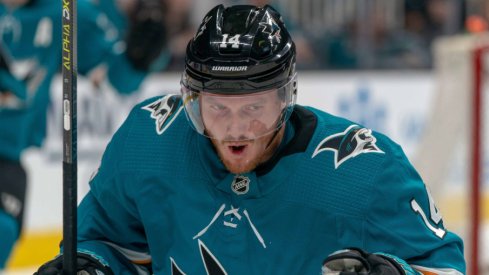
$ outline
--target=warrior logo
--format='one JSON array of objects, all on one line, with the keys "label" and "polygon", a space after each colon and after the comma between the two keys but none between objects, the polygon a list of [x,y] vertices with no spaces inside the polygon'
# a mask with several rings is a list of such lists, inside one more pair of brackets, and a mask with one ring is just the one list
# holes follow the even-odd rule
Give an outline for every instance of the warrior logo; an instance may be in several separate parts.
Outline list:
[{"label": "warrior logo", "polygon": [[181,102],[181,97],[178,95],[167,95],[141,108],[150,112],[151,112],[151,118],[155,119],[156,129],[157,133],[160,135],[168,128],[181,111],[183,108]]},{"label": "warrior logo", "polygon": [[249,188],[250,179],[247,177],[240,175],[236,175],[231,185],[232,191],[239,195],[245,194],[248,192]]},{"label": "warrior logo", "polygon": [[218,71],[233,72],[245,71],[247,70],[247,66],[212,66],[212,70],[214,71]]},{"label": "warrior logo", "polygon": [[376,146],[376,139],[372,134],[372,130],[365,128],[361,128],[357,125],[350,125],[344,132],[331,135],[327,137],[322,141],[320,143],[313,153],[312,158],[324,150],[329,150],[334,152],[335,168],[336,169],[345,161],[362,153],[385,153]]}]

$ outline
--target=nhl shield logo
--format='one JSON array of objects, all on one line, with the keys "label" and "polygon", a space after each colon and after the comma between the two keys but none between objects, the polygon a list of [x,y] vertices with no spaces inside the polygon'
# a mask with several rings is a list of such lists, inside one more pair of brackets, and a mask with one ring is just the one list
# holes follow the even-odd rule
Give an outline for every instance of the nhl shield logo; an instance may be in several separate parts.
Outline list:
[{"label": "nhl shield logo", "polygon": [[247,193],[249,189],[249,186],[250,180],[248,177],[240,175],[236,175],[233,180],[232,185],[231,183],[231,188],[235,194],[242,195]]}]

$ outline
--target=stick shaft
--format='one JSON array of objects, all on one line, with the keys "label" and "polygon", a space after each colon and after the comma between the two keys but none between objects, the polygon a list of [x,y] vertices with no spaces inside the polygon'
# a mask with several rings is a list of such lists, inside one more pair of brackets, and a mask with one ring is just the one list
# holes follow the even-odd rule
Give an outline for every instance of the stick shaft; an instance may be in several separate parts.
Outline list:
[{"label": "stick shaft", "polygon": [[63,90],[63,186],[63,274],[76,274],[76,254],[77,232],[77,107],[76,109],[77,80],[77,0],[60,0],[62,3],[62,68]]}]

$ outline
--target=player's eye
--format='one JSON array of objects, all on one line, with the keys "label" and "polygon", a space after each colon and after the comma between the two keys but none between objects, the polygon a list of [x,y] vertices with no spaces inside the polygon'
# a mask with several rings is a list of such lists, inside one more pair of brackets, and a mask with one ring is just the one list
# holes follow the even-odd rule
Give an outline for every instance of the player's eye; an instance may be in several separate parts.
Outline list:
[{"label": "player's eye", "polygon": [[222,112],[226,110],[227,108],[225,106],[218,104],[212,104],[211,106],[210,104],[210,109],[216,112]]},{"label": "player's eye", "polygon": [[249,105],[245,107],[245,111],[252,112],[256,112],[261,110],[262,108],[263,110],[263,106],[261,105]]}]

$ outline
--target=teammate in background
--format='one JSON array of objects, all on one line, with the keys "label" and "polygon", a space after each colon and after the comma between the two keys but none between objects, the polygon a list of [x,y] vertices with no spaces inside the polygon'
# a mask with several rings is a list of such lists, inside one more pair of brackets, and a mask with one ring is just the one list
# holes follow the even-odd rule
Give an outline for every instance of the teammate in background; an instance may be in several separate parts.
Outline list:
[{"label": "teammate in background", "polygon": [[[140,47],[147,43],[160,46],[154,49],[161,49],[153,54],[157,56],[145,65],[152,71],[172,71],[176,70],[181,71],[184,65],[185,51],[187,41],[193,37],[194,32],[194,28],[192,20],[192,5],[197,4],[195,0],[108,0],[104,1],[93,1],[96,6],[103,12],[103,17],[99,19],[99,22],[111,30],[111,35],[122,37],[133,36],[132,42],[140,41]],[[160,22],[159,27],[155,24],[146,25],[138,23],[141,15],[157,18]],[[148,32],[152,33],[153,38],[158,35],[159,39],[150,39],[141,35]],[[143,58],[139,63],[146,63]],[[198,3],[202,5],[206,5],[206,3]],[[138,26],[141,30],[137,30]]]},{"label": "teammate in background", "polygon": [[[0,157],[0,254],[0,269],[3,268],[13,246],[18,236],[19,227],[22,222],[20,210],[22,210],[19,202],[23,202],[25,198],[26,182],[26,175],[24,169],[16,162],[5,159]],[[19,102],[25,100],[27,95],[25,84],[14,77],[11,72],[10,65],[10,61],[6,55],[1,43],[0,46],[0,106],[9,106],[13,107],[19,104]],[[4,134],[0,132],[0,139]],[[17,221],[12,217],[18,217]],[[2,112],[0,109],[0,117]],[[10,183],[15,182],[15,184]]]},{"label": "teammate in background", "polygon": [[112,40],[125,40],[127,49],[128,56],[136,68],[145,71],[159,71],[164,70],[167,66],[171,55],[166,47],[167,43],[167,28],[165,20],[166,12],[167,8],[163,0],[108,0],[104,1],[91,1],[101,12],[96,20],[101,27],[106,30],[106,35]]},{"label": "teammate in background", "polygon": [[[464,274],[465,266],[461,239],[446,229],[439,213],[422,180],[406,158],[401,148],[387,137],[349,121],[310,107],[296,105],[297,87],[295,64],[295,46],[278,13],[272,7],[238,6],[225,7],[219,4],[208,13],[187,48],[186,66],[181,79],[181,94],[151,98],[137,105],[108,145],[98,172],[90,182],[91,189],[78,208],[78,269],[91,274],[319,274],[339,274],[342,270],[371,274]],[[38,274],[60,274],[63,257],[58,257],[39,268]]]},{"label": "teammate in background", "polygon": [[[0,42],[2,60],[0,68],[0,215],[0,269],[5,267],[10,252],[21,231],[27,182],[27,177],[21,161],[22,151],[32,146],[41,146],[46,134],[46,116],[52,79],[62,66],[62,33],[61,22],[62,10],[61,1],[45,0],[0,0]],[[126,50],[116,46],[121,44],[118,37],[109,37],[105,29],[101,28],[96,19],[101,12],[87,0],[78,0],[78,73],[87,74],[98,65],[106,64],[108,81],[120,94],[135,92],[147,74],[146,64],[155,56],[150,54],[158,50],[141,47],[142,40],[133,41],[128,37]],[[151,21],[142,17],[142,22],[147,26]],[[152,47],[160,45],[156,43]]]}]

